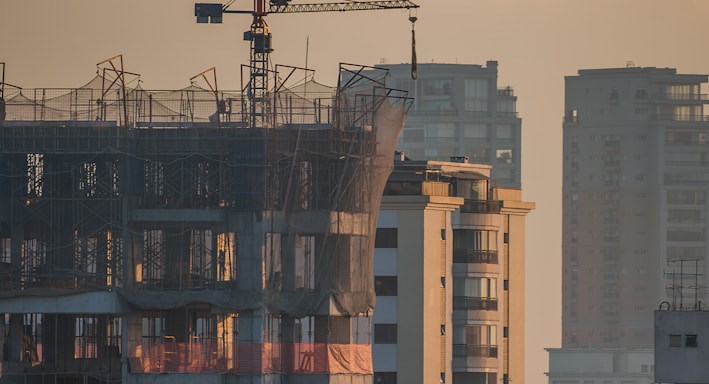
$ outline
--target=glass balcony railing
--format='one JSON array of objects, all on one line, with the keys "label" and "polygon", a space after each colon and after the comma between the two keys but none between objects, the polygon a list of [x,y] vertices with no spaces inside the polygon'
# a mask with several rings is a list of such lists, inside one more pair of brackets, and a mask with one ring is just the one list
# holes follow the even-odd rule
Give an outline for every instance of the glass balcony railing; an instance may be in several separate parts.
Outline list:
[{"label": "glass balcony railing", "polygon": [[475,310],[498,311],[498,299],[490,297],[479,297],[457,296],[453,296],[453,308],[463,310]]},{"label": "glass balcony railing", "polygon": [[475,357],[498,358],[498,345],[484,345],[462,344],[453,344],[453,357]]},{"label": "glass balcony railing", "polygon": [[502,205],[502,201],[490,200],[472,200],[466,199],[464,203],[461,207],[461,212],[466,213],[499,213],[501,209]]},{"label": "glass balcony railing", "polygon": [[454,249],[453,254],[453,259],[454,263],[468,263],[491,264],[498,264],[498,252],[491,250],[458,249]]}]

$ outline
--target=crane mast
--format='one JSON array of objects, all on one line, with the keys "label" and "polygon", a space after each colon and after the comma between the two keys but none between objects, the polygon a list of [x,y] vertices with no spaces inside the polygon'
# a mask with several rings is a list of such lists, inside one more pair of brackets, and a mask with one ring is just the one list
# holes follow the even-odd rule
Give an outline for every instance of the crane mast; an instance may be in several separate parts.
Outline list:
[{"label": "crane mast", "polygon": [[338,12],[362,10],[407,9],[419,8],[418,5],[408,0],[348,1],[344,2],[300,4],[289,4],[290,0],[254,0],[253,11],[241,10],[231,10],[221,4],[207,3],[195,3],[195,14],[198,23],[222,23],[222,13],[253,14],[253,19],[250,29],[244,35],[244,40],[250,41],[249,80],[246,91],[249,107],[249,121],[250,127],[261,128],[268,126],[268,114],[270,101],[269,88],[269,78],[270,54],[273,50],[271,43],[271,34],[264,17],[270,13],[287,13]]}]

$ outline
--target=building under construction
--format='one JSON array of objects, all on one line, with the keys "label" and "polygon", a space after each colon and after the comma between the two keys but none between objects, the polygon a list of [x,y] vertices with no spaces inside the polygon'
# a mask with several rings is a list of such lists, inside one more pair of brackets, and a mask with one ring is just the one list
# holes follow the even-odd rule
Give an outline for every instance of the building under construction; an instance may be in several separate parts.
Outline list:
[{"label": "building under construction", "polygon": [[381,194],[393,164],[392,158],[409,99],[383,87],[384,70],[342,64],[338,88],[321,86],[291,67],[281,67],[277,78],[307,79],[293,84],[278,82],[254,101],[245,91],[228,92],[194,86],[175,91],[145,91],[120,67],[105,69],[85,87],[67,90],[3,88],[6,115],[0,126],[0,383],[334,383],[372,383],[370,317],[375,298],[372,275],[373,243]]}]

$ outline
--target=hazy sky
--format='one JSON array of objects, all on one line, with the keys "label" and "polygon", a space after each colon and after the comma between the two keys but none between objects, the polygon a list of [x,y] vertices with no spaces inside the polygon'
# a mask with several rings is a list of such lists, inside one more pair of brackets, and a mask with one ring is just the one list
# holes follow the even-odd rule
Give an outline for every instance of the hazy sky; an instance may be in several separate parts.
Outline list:
[{"label": "hazy sky", "polygon": [[[524,200],[537,202],[537,209],[529,216],[527,244],[527,384],[546,384],[547,354],[542,348],[560,346],[561,282],[560,276],[562,127],[564,76],[573,75],[581,68],[624,67],[630,60],[637,66],[674,67],[681,73],[709,73],[709,47],[705,44],[709,31],[709,0],[476,0],[419,0],[416,25],[418,62],[482,64],[491,59],[499,61],[499,86],[511,85],[516,91],[523,132],[522,159]],[[189,85],[189,77],[216,65],[220,89],[238,89],[240,65],[248,60],[248,43],[241,40],[251,21],[248,15],[225,15],[223,25],[195,24],[192,0],[0,0],[0,62],[6,62],[6,82],[27,88],[42,87],[79,87],[94,77],[97,62],[122,53],[126,71],[140,74],[145,89],[176,89]],[[392,10],[337,13],[270,15],[267,19],[273,34],[273,62],[304,67],[306,56],[306,41],[309,37],[308,66],[317,69],[316,80],[334,86],[339,62],[366,64],[409,62],[410,52],[410,25],[407,11]],[[250,9],[252,1],[237,0],[231,9]]]}]

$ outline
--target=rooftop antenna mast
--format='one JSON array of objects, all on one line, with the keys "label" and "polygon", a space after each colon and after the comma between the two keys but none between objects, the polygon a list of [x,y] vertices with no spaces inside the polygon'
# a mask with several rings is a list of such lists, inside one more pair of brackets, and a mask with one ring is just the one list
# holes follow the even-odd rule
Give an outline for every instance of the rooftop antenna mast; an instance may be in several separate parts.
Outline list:
[{"label": "rooftop antenna mast", "polygon": [[227,8],[236,0],[232,0],[225,5],[217,3],[195,3],[195,14],[197,23],[222,23],[223,13],[251,14],[253,18],[250,29],[244,33],[244,40],[250,41],[249,82],[245,92],[249,106],[249,119],[250,127],[261,128],[268,126],[268,114],[271,96],[269,93],[270,55],[273,50],[271,41],[272,37],[265,19],[269,13],[339,12],[358,10],[415,9],[418,5],[408,0],[347,1],[341,2],[302,4],[289,4],[291,0],[253,0],[253,10],[232,10]]}]

